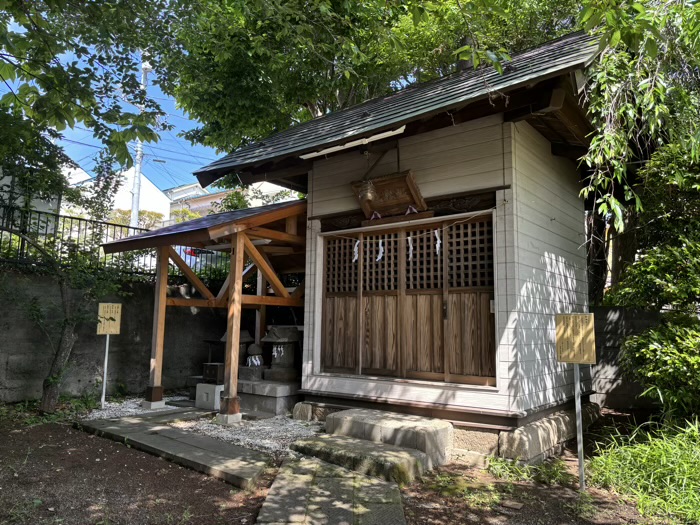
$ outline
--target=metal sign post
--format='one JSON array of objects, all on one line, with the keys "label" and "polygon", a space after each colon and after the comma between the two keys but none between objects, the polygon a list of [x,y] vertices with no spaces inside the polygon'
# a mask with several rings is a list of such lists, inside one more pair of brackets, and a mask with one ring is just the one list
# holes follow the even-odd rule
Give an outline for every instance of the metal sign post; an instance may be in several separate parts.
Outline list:
[{"label": "metal sign post", "polygon": [[99,303],[97,335],[106,335],[105,355],[104,360],[102,389],[101,400],[101,408],[104,409],[105,405],[108,365],[109,351],[110,335],[116,335],[120,334],[121,310],[122,305],[118,303]]},{"label": "metal sign post", "polygon": [[577,432],[577,447],[579,467],[579,490],[584,491],[586,487],[585,482],[583,440],[583,424],[582,420],[580,364],[596,364],[595,351],[594,320],[593,314],[557,314],[556,319],[556,344],[557,358],[559,362],[574,363],[575,408]]}]

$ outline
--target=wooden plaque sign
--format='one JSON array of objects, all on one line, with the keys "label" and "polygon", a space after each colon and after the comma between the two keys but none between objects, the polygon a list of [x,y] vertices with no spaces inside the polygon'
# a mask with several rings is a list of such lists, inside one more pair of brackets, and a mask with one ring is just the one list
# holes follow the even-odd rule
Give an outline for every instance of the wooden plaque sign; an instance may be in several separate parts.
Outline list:
[{"label": "wooden plaque sign", "polygon": [[99,303],[97,335],[115,335],[120,334],[121,315],[122,307],[121,303]]},{"label": "wooden plaque sign", "polygon": [[[376,193],[376,197],[371,203],[360,200],[360,206],[368,220],[375,210],[384,217],[405,214],[409,206],[413,206],[418,213],[428,209],[412,172],[408,170],[400,173],[370,179]],[[357,181],[352,183],[352,188],[355,193],[356,197],[360,198],[361,189],[365,181]]]},{"label": "wooden plaque sign", "polygon": [[593,314],[556,314],[556,348],[558,362],[584,364],[596,364],[594,324],[594,318]]}]

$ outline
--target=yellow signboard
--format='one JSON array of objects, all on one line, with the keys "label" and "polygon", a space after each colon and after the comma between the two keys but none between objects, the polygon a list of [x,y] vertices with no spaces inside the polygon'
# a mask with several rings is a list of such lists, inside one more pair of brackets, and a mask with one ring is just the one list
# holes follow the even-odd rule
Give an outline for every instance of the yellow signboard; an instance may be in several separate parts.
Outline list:
[{"label": "yellow signboard", "polygon": [[594,318],[593,314],[556,314],[556,346],[557,358],[559,362],[585,364],[596,364],[594,324]]},{"label": "yellow signboard", "polygon": [[120,333],[121,316],[122,306],[120,303],[99,303],[97,335],[116,335]]}]

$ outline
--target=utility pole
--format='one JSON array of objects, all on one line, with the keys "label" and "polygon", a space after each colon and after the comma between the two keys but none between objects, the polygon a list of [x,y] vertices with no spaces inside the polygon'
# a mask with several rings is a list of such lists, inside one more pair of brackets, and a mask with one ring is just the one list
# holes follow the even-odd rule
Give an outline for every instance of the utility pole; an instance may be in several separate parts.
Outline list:
[{"label": "utility pole", "polygon": [[[141,140],[137,138],[134,177],[132,187],[132,203],[130,223],[130,227],[139,227],[140,194],[143,156],[143,144]],[[152,69],[149,63],[144,61],[142,64],[141,87],[144,91],[147,89],[147,78],[148,74]],[[139,109],[143,112],[143,106]]]}]

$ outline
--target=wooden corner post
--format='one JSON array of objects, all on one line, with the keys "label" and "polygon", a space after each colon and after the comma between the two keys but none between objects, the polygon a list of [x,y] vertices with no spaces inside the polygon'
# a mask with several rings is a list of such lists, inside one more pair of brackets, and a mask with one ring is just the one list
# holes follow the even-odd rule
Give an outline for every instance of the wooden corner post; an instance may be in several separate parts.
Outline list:
[{"label": "wooden corner post", "polygon": [[227,325],[227,337],[225,351],[225,377],[224,396],[221,402],[220,412],[217,417],[219,422],[225,424],[237,423],[241,420],[239,399],[237,395],[239,348],[242,306],[243,278],[246,234],[240,232],[232,235],[232,250],[230,264],[230,280]]},{"label": "wooden corner post", "polygon": [[162,381],[162,368],[164,348],[165,323],[166,313],[169,247],[164,246],[157,249],[157,261],[154,308],[150,368],[149,386],[146,393],[146,399],[143,407],[149,409],[164,407]]}]

